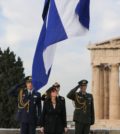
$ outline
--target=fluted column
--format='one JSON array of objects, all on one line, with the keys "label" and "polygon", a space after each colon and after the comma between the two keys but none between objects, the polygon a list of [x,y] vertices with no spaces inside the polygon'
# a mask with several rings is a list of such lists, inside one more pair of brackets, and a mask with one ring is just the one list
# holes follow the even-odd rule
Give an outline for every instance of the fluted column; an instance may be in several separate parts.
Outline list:
[{"label": "fluted column", "polygon": [[103,100],[104,96],[104,65],[101,65],[100,68],[100,119],[104,119],[104,98]]},{"label": "fluted column", "polygon": [[91,87],[91,91],[94,98],[94,75],[95,77],[94,72],[94,67],[92,65],[92,78]]},{"label": "fluted column", "polygon": [[104,119],[108,119],[109,117],[109,67],[106,67],[104,70]]},{"label": "fluted column", "polygon": [[111,66],[111,70],[110,81],[110,104],[109,108],[110,106],[109,117],[111,119],[120,119],[119,116],[120,118],[119,112],[120,108],[119,107],[120,101],[119,86],[119,65],[117,64],[115,64]]},{"label": "fluted column", "polygon": [[95,102],[94,100],[95,110],[95,117],[96,119],[100,119],[100,89],[99,91],[100,85],[100,78],[99,80],[100,76],[100,71],[98,66],[94,66],[93,68],[94,72],[94,81],[93,79],[94,83],[94,90],[93,88],[94,92],[93,96],[94,94],[94,98]]}]

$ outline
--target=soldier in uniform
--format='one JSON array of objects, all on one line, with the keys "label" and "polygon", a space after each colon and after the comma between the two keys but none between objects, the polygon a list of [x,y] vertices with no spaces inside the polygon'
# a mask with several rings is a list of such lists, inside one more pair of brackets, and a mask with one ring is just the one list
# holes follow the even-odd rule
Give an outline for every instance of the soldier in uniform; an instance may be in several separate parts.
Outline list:
[{"label": "soldier in uniform", "polygon": [[[74,115],[73,119],[75,122],[75,134],[89,134],[90,130],[90,125],[93,125],[94,123],[95,118],[94,117],[94,105],[93,98],[92,94],[87,93],[86,90],[88,82],[87,80],[80,80],[82,81],[78,82],[78,86],[77,86],[68,93],[67,96],[68,98],[74,101],[75,107]],[[78,88],[80,88],[80,91],[77,92]]]},{"label": "soldier in uniform", "polygon": [[40,93],[36,92],[33,87],[32,82],[32,78],[33,77],[29,76],[25,78],[25,88],[23,89],[19,89],[18,100],[18,108],[17,119],[20,123],[21,134],[35,134],[36,128],[37,125],[41,125],[38,123],[40,123],[41,111],[41,98]]},{"label": "soldier in uniform", "polygon": [[55,87],[53,86],[49,88],[49,90],[50,96],[45,99],[44,102],[42,114],[41,119],[41,129],[39,130],[45,134],[64,134],[62,133],[67,131],[66,113],[65,100],[65,98],[63,102],[58,96],[57,97],[58,93]]}]

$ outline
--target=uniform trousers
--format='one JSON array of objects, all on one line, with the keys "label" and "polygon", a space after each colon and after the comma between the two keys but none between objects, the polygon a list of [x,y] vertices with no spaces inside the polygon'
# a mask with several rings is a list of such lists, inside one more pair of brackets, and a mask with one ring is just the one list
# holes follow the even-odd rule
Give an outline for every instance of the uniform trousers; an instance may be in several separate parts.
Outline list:
[{"label": "uniform trousers", "polygon": [[35,134],[36,132],[36,125],[32,123],[21,123],[20,126],[20,134]]},{"label": "uniform trousers", "polygon": [[85,124],[76,122],[75,125],[75,134],[89,134],[90,132],[90,124]]}]

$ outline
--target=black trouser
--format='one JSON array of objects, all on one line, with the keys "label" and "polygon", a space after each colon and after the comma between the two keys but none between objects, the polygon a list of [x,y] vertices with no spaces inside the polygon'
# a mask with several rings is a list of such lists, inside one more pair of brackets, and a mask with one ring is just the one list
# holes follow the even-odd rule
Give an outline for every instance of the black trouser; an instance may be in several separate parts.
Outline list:
[{"label": "black trouser", "polygon": [[21,128],[20,133],[21,134],[35,134],[36,132],[36,128],[35,124],[30,123],[32,124],[28,123],[21,123],[20,130]]},{"label": "black trouser", "polygon": [[76,122],[75,125],[75,134],[89,134],[90,130],[90,124],[84,124]]}]

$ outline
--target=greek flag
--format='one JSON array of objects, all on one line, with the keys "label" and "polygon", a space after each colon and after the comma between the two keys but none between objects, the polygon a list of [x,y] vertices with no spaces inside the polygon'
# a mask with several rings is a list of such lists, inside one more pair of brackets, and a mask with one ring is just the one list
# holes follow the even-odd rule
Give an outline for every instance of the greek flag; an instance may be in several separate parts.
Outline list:
[{"label": "greek flag", "polygon": [[40,89],[41,88],[46,84],[47,84],[51,70],[54,56],[55,52],[56,46],[58,43],[59,42],[69,38],[83,35],[89,28],[89,22],[90,18],[89,13],[89,8],[90,0],[45,0],[45,2],[42,16],[44,21],[43,24],[42,28],[38,41],[34,57],[33,63],[32,74],[33,84],[36,90]]}]

